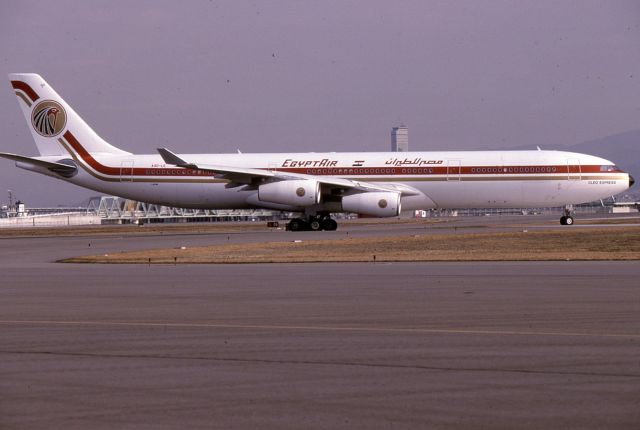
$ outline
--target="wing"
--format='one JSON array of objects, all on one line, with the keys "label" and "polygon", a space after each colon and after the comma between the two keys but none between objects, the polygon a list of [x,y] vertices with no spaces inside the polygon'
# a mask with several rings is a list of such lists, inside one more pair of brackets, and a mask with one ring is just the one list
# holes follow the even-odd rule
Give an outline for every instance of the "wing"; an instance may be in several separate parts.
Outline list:
[{"label": "wing", "polygon": [[184,160],[166,148],[158,148],[158,152],[166,163],[180,167],[209,171],[215,173],[225,179],[243,184],[249,184],[253,183],[255,179],[270,180],[286,180],[301,179],[314,180],[327,187],[333,189],[356,190],[364,192],[373,191],[388,191],[397,192],[407,196],[423,194],[421,192],[409,186],[402,184],[388,184],[382,185],[330,176],[321,176],[259,169],[243,168],[228,166],[201,164],[191,163]]},{"label": "wing", "polygon": [[158,151],[165,162],[165,163],[185,168],[209,171],[216,173],[222,177],[227,179],[231,179],[245,177],[246,179],[257,178],[272,178],[276,176],[275,172],[266,170],[245,168],[240,168],[228,166],[223,166],[209,165],[190,163],[185,161],[169,150],[164,148],[158,148]]}]

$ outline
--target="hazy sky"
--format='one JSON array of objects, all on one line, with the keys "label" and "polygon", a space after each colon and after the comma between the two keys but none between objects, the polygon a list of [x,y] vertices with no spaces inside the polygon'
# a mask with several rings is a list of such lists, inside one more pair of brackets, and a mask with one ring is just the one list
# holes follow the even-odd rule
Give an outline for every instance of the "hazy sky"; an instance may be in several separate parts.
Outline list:
[{"label": "hazy sky", "polygon": [[[40,73],[98,133],[115,145],[132,152],[151,153],[161,145],[180,153],[220,152],[355,151],[378,151],[390,148],[390,128],[403,121],[409,128],[411,150],[497,149],[526,145],[569,145],[640,127],[640,2],[634,1],[310,1],[6,1],[0,1],[0,76],[13,72]],[[9,160],[0,160],[0,202],[7,202],[6,188],[33,206],[75,202],[95,193],[17,169]],[[1,151],[32,155],[37,151],[8,82],[0,93]]]}]

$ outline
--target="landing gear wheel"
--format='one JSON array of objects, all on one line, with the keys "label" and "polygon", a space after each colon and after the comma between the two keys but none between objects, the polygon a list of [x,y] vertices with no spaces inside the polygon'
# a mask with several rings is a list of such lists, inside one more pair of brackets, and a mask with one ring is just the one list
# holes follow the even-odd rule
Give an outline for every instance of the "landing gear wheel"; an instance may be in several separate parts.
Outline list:
[{"label": "landing gear wheel", "polygon": [[330,218],[325,218],[322,222],[322,229],[328,231],[335,231],[337,228],[337,222],[334,220]]},{"label": "landing gear wheel", "polygon": [[314,219],[310,221],[309,226],[312,231],[319,231],[321,228],[321,223],[318,219]]},{"label": "landing gear wheel", "polygon": [[573,205],[566,205],[563,210],[563,214],[559,222],[563,225],[573,225],[574,223],[574,219],[571,214],[573,213]]},{"label": "landing gear wheel", "polygon": [[560,223],[563,225],[573,225],[574,223],[574,219],[572,216],[568,215],[566,216],[562,216],[560,220]]},{"label": "landing gear wheel", "polygon": [[288,227],[290,231],[299,231],[306,230],[308,225],[307,224],[304,220],[298,218],[294,218],[296,219],[293,219],[289,222]]}]

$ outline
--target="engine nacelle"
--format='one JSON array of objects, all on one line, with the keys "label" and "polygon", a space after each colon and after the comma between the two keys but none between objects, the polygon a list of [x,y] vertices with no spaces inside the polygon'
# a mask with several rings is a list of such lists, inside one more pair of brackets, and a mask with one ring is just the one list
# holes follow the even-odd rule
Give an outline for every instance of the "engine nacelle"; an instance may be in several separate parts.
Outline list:
[{"label": "engine nacelle", "polygon": [[304,180],[285,180],[263,184],[258,187],[258,198],[260,201],[298,207],[305,207],[314,205],[319,203],[321,195],[320,190],[320,184],[318,181],[302,179]]},{"label": "engine nacelle", "polygon": [[342,197],[342,209],[347,212],[352,212],[367,215],[381,217],[388,217],[399,216],[401,209],[400,193],[390,192],[363,192]]}]

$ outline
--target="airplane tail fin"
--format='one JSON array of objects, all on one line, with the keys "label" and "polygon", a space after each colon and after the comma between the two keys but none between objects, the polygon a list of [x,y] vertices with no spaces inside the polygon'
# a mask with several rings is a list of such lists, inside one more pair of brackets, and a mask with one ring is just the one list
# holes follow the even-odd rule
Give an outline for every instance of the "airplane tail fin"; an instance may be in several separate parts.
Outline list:
[{"label": "airplane tail fin", "polygon": [[10,81],[41,156],[69,155],[68,149],[64,147],[66,137],[71,133],[76,141],[82,142],[82,146],[88,153],[121,154],[128,153],[109,144],[100,137],[55,91],[42,77],[37,74],[17,73],[9,75]]}]

